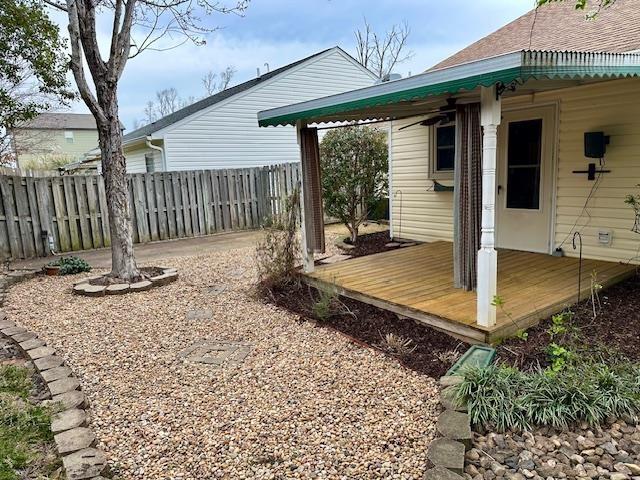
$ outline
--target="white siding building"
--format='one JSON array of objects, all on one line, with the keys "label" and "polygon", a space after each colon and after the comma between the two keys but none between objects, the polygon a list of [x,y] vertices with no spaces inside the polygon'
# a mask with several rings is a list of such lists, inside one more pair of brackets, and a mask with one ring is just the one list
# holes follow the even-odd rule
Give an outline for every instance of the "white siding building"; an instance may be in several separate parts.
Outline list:
[{"label": "white siding building", "polygon": [[132,173],[163,171],[227,168],[244,168],[299,161],[299,155],[295,128],[288,126],[268,128],[259,128],[257,121],[257,112],[263,110],[319,98],[373,85],[378,78],[337,46],[273,71],[204,99],[148,125],[129,133],[124,137],[128,171]]}]

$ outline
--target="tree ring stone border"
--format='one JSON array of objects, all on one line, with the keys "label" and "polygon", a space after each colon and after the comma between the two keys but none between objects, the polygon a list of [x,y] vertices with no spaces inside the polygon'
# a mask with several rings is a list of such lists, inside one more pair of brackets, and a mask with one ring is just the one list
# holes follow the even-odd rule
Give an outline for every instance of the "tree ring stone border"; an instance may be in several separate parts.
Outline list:
[{"label": "tree ring stone border", "polygon": [[106,275],[92,276],[77,281],[73,284],[72,291],[74,294],[93,297],[101,297],[107,295],[120,295],[145,291],[172,283],[178,279],[178,273],[175,268],[167,267],[160,267],[163,273],[142,281],[134,283],[119,283],[106,286],[98,285],[92,285],[90,282],[104,277]]}]

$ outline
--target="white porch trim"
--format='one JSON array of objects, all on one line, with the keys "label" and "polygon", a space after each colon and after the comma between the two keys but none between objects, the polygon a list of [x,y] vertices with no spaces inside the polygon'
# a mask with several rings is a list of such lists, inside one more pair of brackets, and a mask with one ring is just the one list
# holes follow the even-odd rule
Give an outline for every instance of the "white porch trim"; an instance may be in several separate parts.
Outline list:
[{"label": "white porch trim", "polygon": [[[300,211],[301,248],[302,252],[303,269],[304,273],[311,273],[315,271],[314,257],[309,246],[306,231],[306,221],[304,197],[305,186],[304,183],[304,174],[302,174],[299,181],[300,185],[299,195]],[[301,166],[304,159],[304,153],[302,149],[301,134],[301,129],[306,125],[299,120],[296,124],[297,141],[299,146]]]},{"label": "white porch trim", "polygon": [[482,213],[480,249],[478,253],[477,284],[477,324],[484,327],[493,327],[496,323],[496,307],[493,302],[497,292],[497,263],[498,255],[495,249],[496,185],[497,151],[497,128],[501,121],[501,99],[496,93],[496,87],[481,87],[481,124],[483,128],[482,186]]}]

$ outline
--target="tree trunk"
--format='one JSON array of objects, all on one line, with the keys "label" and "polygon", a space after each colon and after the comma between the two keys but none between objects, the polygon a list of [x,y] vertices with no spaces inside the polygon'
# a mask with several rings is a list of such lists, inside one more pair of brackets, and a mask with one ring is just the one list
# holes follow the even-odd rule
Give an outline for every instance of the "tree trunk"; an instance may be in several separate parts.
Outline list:
[{"label": "tree trunk", "polygon": [[123,153],[122,142],[122,133],[118,113],[116,88],[97,87],[98,100],[106,116],[106,123],[99,122],[98,129],[101,153],[102,173],[104,177],[111,239],[112,267],[110,275],[128,282],[136,282],[141,280],[142,276],[135,262],[133,246],[130,206],[126,174],[126,161]]},{"label": "tree trunk", "polygon": [[347,225],[350,233],[350,238],[352,245],[356,245],[356,244],[358,237],[358,226],[354,225],[356,224],[354,223]]}]

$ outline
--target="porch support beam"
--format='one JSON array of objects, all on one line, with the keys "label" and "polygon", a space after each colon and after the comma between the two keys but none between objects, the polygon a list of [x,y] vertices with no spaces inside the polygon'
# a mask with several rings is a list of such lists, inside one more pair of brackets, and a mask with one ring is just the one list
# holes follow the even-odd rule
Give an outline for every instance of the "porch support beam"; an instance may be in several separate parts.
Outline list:
[{"label": "porch support beam", "polygon": [[305,185],[304,181],[305,157],[305,151],[302,144],[301,137],[301,129],[307,126],[304,122],[298,121],[296,124],[297,139],[300,152],[301,172],[299,184],[300,219],[301,233],[301,243],[303,267],[303,271],[306,273],[311,273],[315,270],[314,258],[310,244],[310,240],[307,235],[307,227],[306,222],[312,220],[306,218],[305,201]]},{"label": "porch support beam", "polygon": [[490,327],[496,325],[496,307],[493,302],[497,292],[497,252],[495,248],[495,214],[496,192],[497,140],[497,129],[501,121],[501,99],[496,94],[496,87],[481,87],[481,124],[483,128],[482,186],[482,205],[480,249],[478,253],[477,284],[477,324],[484,327]]}]

